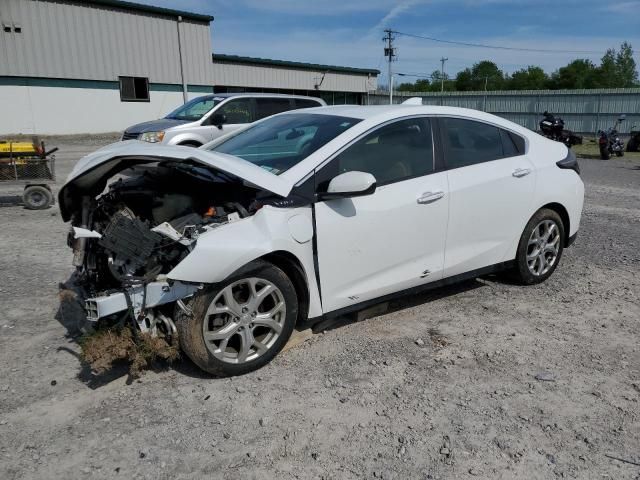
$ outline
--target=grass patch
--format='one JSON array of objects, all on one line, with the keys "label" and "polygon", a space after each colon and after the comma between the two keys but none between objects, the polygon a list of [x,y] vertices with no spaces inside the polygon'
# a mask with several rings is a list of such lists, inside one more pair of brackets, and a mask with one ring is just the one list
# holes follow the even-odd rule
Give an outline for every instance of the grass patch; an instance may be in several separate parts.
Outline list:
[{"label": "grass patch", "polygon": [[[572,149],[578,157],[585,158],[591,158],[600,159],[599,146],[594,137],[584,137],[583,144],[573,146]],[[640,160],[640,152],[625,152],[623,158],[633,160]],[[611,159],[619,158],[612,155]]]},{"label": "grass patch", "polygon": [[111,369],[116,365],[124,363],[129,365],[129,374],[135,378],[140,376],[144,370],[151,368],[158,359],[171,363],[179,358],[179,351],[176,339],[170,343],[163,337],[154,337],[147,333],[140,333],[135,339],[130,328],[125,327],[120,329],[112,328],[97,330],[84,336],[80,341],[81,353],[81,360],[90,366],[93,371],[98,374],[103,374]]}]

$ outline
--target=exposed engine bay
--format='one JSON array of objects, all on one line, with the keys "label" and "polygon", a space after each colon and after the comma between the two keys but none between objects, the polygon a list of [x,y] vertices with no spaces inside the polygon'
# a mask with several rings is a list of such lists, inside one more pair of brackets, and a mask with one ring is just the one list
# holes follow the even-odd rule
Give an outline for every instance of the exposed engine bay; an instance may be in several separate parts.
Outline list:
[{"label": "exposed engine bay", "polygon": [[86,300],[85,307],[89,321],[125,322],[133,318],[143,332],[171,334],[176,331],[172,319],[176,305],[186,308],[181,299],[193,294],[201,286],[167,281],[166,274],[188,255],[203,232],[252,215],[263,205],[258,199],[268,202],[269,193],[245,184],[229,174],[186,162],[168,160],[152,164],[139,165],[116,174],[116,178],[100,194],[76,196],[82,205],[71,213],[72,228],[69,233],[68,244],[74,251],[74,265],[77,269],[77,282]]}]

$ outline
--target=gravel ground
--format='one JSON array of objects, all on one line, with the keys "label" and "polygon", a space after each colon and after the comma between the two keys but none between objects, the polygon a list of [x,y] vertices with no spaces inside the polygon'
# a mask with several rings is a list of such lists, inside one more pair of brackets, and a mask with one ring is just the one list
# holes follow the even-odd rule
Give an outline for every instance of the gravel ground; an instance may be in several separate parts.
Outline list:
[{"label": "gravel ground", "polygon": [[[159,479],[209,478],[344,479],[585,478],[640,479],[640,467],[608,456],[640,463],[640,346],[637,323],[640,316],[640,164],[625,159],[607,161],[581,160],[587,195],[581,231],[576,245],[566,251],[558,270],[545,284],[532,287],[515,286],[490,276],[391,304],[388,313],[328,330],[283,353],[261,371],[233,379],[214,379],[202,374],[186,359],[163,371],[151,371],[131,385],[121,370],[106,378],[94,378],[77,360],[78,347],[55,317],[58,304],[57,285],[70,274],[71,253],[64,243],[67,229],[56,208],[32,212],[15,205],[1,208],[0,300],[4,314],[0,320],[0,479],[150,478]],[[58,172],[61,181],[86,148],[79,143],[60,144]],[[1,201],[9,204],[14,190],[0,190]]]}]

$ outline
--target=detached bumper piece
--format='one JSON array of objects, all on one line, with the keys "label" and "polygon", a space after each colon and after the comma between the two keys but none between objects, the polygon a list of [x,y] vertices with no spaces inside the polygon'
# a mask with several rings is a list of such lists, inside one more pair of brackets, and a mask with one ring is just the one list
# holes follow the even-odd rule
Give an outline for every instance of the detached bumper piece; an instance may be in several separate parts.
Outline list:
[{"label": "detached bumper piece", "polygon": [[[192,295],[200,288],[200,286],[176,282],[170,285],[167,282],[159,281],[150,283],[145,286],[136,286],[126,289],[128,293],[134,313],[138,313],[143,307],[150,308],[173,302]],[[129,308],[125,292],[118,292],[113,294],[99,297],[90,298],[85,301],[85,310],[87,315],[87,319],[91,322],[96,322],[102,318],[121,312],[125,311]]]}]

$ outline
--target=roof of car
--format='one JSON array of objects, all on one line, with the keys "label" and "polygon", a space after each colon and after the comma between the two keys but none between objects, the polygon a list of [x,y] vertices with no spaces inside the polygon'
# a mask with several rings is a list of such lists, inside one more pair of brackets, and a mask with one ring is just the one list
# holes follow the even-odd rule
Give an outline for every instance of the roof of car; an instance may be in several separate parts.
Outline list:
[{"label": "roof of car", "polygon": [[210,97],[215,97],[226,98],[242,96],[247,97],[272,97],[295,98],[308,98],[316,100],[320,100],[318,97],[314,97],[302,95],[284,94],[273,93],[253,92],[244,92],[240,93],[229,93],[209,94],[205,96]]},{"label": "roof of car", "polygon": [[[379,116],[384,116],[396,114],[396,116],[401,116],[414,113],[419,114],[446,115],[455,115],[481,117],[490,114],[476,110],[454,107],[423,105],[375,105],[371,106],[345,105],[321,107],[316,107],[305,109],[305,113],[316,113],[354,118],[365,120]],[[286,113],[297,113],[294,110]]]}]

